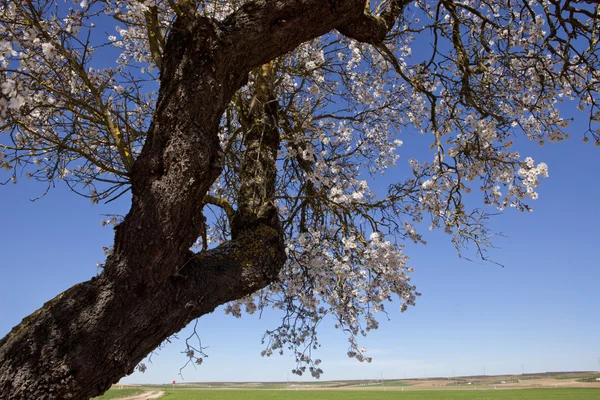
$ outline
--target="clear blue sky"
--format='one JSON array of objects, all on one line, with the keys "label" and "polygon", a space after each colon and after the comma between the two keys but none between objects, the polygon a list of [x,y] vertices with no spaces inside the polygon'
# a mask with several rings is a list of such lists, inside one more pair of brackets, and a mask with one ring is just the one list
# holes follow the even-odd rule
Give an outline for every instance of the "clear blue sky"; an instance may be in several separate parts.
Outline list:
[{"label": "clear blue sky", "polygon": [[[521,153],[549,163],[550,177],[542,182],[533,213],[523,214],[510,210],[492,220],[492,228],[507,236],[496,241],[497,248],[489,254],[505,267],[467,262],[458,258],[447,237],[439,232],[428,236],[428,246],[409,245],[406,250],[416,270],[412,278],[423,296],[418,299],[417,306],[401,315],[394,306],[389,307],[391,321],[382,321],[380,328],[363,341],[374,360],[372,364],[361,364],[345,356],[347,348],[344,334],[335,330],[327,323],[322,324],[320,356],[323,360],[324,379],[355,379],[384,377],[393,378],[481,374],[520,373],[522,363],[526,372],[562,370],[598,370],[600,319],[600,262],[598,257],[600,232],[600,148],[582,142],[572,126],[573,139],[565,143],[540,147],[528,144]],[[96,274],[96,262],[103,261],[102,245],[111,245],[112,229],[99,226],[103,213],[126,212],[128,199],[109,206],[93,206],[85,199],[74,196],[61,184],[38,202],[28,201],[44,191],[41,185],[22,179],[19,184],[1,187],[2,229],[0,268],[0,337],[25,317],[61,291]],[[186,381],[259,381],[285,380],[295,364],[290,356],[262,358],[260,340],[264,329],[275,326],[277,315],[268,311],[262,316],[245,316],[238,321],[219,311],[201,318],[198,330],[209,357],[203,366],[184,370]],[[185,362],[182,341],[175,341],[154,356],[147,372],[126,378],[124,382],[161,382],[180,381],[179,369]],[[404,137],[407,152],[414,137]],[[400,165],[413,155],[403,153]]]}]

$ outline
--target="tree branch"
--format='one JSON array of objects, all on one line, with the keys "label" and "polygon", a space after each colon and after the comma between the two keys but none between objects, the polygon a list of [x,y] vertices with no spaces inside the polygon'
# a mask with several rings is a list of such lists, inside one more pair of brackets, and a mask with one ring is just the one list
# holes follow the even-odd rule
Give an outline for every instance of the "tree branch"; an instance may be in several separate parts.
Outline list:
[{"label": "tree branch", "polygon": [[235,212],[234,208],[231,205],[226,199],[222,198],[218,198],[214,196],[207,194],[204,198],[204,203],[214,205],[224,210],[229,220],[232,218]]},{"label": "tree branch", "polygon": [[393,28],[396,22],[401,16],[406,6],[412,2],[412,0],[391,0],[379,15],[372,15],[365,12],[360,17],[338,27],[337,30],[344,35],[360,42],[373,44],[383,42],[386,36]]},{"label": "tree branch", "polygon": [[[87,399],[103,392],[125,375],[132,373],[138,363],[168,337],[181,329],[195,318],[211,312],[221,304],[240,298],[264,287],[274,279],[285,260],[284,244],[278,231],[260,224],[251,232],[246,232],[236,240],[199,254],[186,253],[187,261],[178,267],[177,272],[158,287],[134,276],[119,281],[109,280],[106,274],[74,286],[56,297],[23,321],[0,341],[0,392],[12,399]],[[43,382],[39,382],[39,376],[44,376]]]}]

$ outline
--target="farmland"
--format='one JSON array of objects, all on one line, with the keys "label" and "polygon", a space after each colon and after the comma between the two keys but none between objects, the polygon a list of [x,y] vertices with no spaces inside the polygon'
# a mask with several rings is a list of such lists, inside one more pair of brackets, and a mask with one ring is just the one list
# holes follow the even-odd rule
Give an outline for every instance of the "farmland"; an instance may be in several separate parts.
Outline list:
[{"label": "farmland", "polygon": [[600,400],[600,381],[595,380],[600,377],[600,372],[563,372],[490,376],[467,376],[452,378],[407,379],[335,381],[281,382],[214,382],[155,385],[118,385],[96,400],[122,399],[137,400],[163,399],[168,400],[353,400],[594,400]]},{"label": "farmland", "polygon": [[[387,391],[381,390],[283,390],[223,389],[185,389],[165,390],[161,399],[168,400],[236,400],[240,399],[247,400],[596,400],[600,399],[600,389],[588,388],[564,388],[562,389],[525,389],[503,390],[429,390],[409,391],[391,390]],[[114,395],[118,388],[108,392]],[[110,398],[101,396],[102,400]]]}]

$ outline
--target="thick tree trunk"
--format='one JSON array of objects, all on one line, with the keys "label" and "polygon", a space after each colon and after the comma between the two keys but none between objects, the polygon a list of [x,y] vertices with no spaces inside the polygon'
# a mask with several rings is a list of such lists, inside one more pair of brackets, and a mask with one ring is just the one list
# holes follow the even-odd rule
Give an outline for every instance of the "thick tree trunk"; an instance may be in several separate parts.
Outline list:
[{"label": "thick tree trunk", "polygon": [[[0,399],[86,399],[102,393],[133,369],[152,350],[195,318],[212,311],[221,304],[242,297],[268,285],[275,279],[285,260],[284,245],[276,213],[246,212],[238,219],[232,241],[196,256],[188,250],[201,232],[203,198],[222,170],[217,132],[220,119],[233,93],[245,83],[249,71],[293,49],[300,44],[341,26],[351,35],[352,25],[363,13],[365,0],[263,0],[250,2],[222,22],[201,18],[179,18],[170,35],[162,64],[160,92],[156,111],[141,157],[134,163],[132,175],[132,207],[122,224],[117,228],[114,249],[101,275],[64,292],[25,319],[0,341]],[[273,174],[274,166],[264,165],[253,169],[259,173]],[[274,162],[272,157],[260,162]]]}]

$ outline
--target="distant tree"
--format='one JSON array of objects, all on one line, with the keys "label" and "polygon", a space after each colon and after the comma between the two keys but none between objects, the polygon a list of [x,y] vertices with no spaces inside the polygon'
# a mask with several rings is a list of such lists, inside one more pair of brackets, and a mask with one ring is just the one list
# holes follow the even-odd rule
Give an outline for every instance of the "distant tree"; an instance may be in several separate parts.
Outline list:
[{"label": "distant tree", "polygon": [[[459,249],[472,242],[482,257],[488,239],[484,211],[465,207],[463,195],[480,188],[486,204],[528,210],[526,199],[535,199],[539,176],[547,176],[546,165],[521,156],[512,147],[516,134],[541,143],[565,140],[567,123],[557,108],[565,99],[573,100],[591,122],[583,137],[599,143],[600,133],[593,124],[599,120],[599,7],[596,1],[546,0],[253,0],[84,0],[73,5],[57,1],[0,0],[0,97],[1,165],[13,182],[25,176],[51,185],[62,180],[75,192],[96,202],[108,202],[130,191],[132,202],[129,213],[115,224],[115,241],[97,277],[67,289],[24,320],[0,341],[0,397],[11,399],[85,399],[99,394],[133,370],[146,355],[193,320],[224,304],[233,316],[271,306],[284,312],[280,327],[266,331],[264,356],[289,348],[297,357],[296,373],[310,372],[317,377],[322,372],[310,351],[318,345],[316,327],[325,315],[332,315],[349,339],[348,356],[370,362],[355,339],[378,326],[376,315],[396,295],[405,308],[416,300],[400,238],[423,242],[419,227],[443,228]],[[401,132],[413,129],[430,137],[432,157],[429,161],[411,159],[412,175],[395,174],[387,193],[370,189],[365,177],[382,174],[397,162]],[[187,356],[200,363],[202,354],[189,347]]]}]

